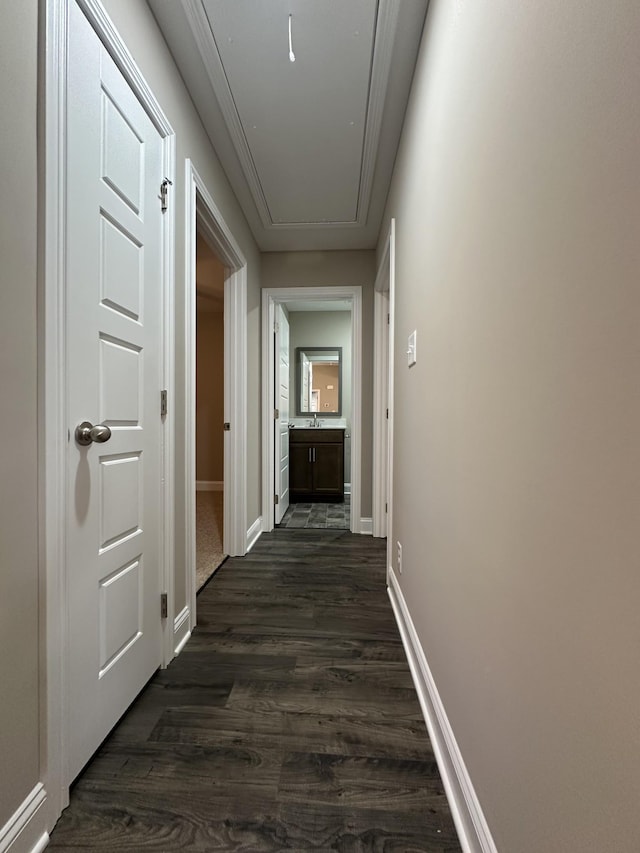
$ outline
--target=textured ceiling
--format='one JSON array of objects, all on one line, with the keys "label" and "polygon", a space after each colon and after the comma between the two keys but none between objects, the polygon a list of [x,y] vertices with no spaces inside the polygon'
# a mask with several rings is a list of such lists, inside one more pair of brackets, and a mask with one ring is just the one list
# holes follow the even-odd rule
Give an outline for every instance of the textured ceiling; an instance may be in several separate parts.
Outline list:
[{"label": "textured ceiling", "polygon": [[[264,250],[371,248],[377,240],[428,0],[148,0],[260,247]],[[295,62],[290,62],[288,32],[290,15]]]}]

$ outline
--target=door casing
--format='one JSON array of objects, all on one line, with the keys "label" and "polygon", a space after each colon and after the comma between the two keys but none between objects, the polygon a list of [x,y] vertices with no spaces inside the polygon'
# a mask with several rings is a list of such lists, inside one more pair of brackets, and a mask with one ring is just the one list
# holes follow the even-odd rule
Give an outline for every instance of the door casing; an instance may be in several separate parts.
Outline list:
[{"label": "door casing", "polygon": [[[77,3],[162,137],[164,177],[175,181],[175,137],[173,129],[99,0],[48,0],[43,7],[44,98],[41,103],[39,151],[43,174],[39,202],[42,227],[39,239],[38,321],[40,346],[38,351],[40,556],[39,572],[43,605],[39,613],[42,633],[40,684],[42,730],[41,763],[44,792],[43,810],[49,830],[69,801],[64,719],[70,698],[65,663],[67,655],[67,595],[65,556],[67,550],[64,508],[67,504],[66,461],[67,450],[66,381],[65,351],[66,347],[65,216],[66,194],[65,146],[68,12],[71,2]],[[163,386],[173,400],[174,249],[175,205],[170,191],[168,208],[162,219],[162,326],[161,335]],[[161,571],[170,614],[173,610],[173,453],[174,413],[171,408],[165,420],[162,453],[162,530],[160,548]],[[166,623],[163,632],[162,660],[165,666],[173,656],[172,633]]]},{"label": "door casing", "polygon": [[[274,352],[277,362],[275,370],[275,392],[274,401],[275,407],[278,411],[278,425],[275,438],[275,451],[277,462],[274,486],[275,493],[278,497],[278,501],[275,511],[275,522],[280,523],[289,505],[290,451],[288,437],[288,424],[292,413],[291,404],[291,391],[289,378],[290,372],[290,340],[288,319],[282,306],[278,306],[279,310],[276,310],[276,318],[277,330],[275,336],[275,348]],[[287,357],[286,372],[286,398],[282,392],[282,356],[285,348]],[[286,489],[283,488],[283,438],[285,438],[286,446]],[[283,347],[283,332],[286,328],[286,334]]]},{"label": "door casing", "polygon": [[234,237],[192,161],[187,158],[185,166],[186,203],[185,208],[186,247],[185,292],[185,421],[186,425],[184,470],[186,551],[185,560],[187,605],[175,618],[175,647],[178,652],[187,640],[196,624],[195,531],[195,500],[196,488],[195,465],[196,344],[196,230],[200,230],[225,267],[224,300],[224,420],[230,424],[230,430],[224,432],[224,500],[223,541],[225,552],[232,556],[243,556],[248,549],[246,513],[247,392],[247,263]]},{"label": "door casing", "polygon": [[374,365],[373,482],[373,537],[387,537],[387,568],[391,566],[393,539],[393,433],[394,411],[394,330],[395,276],[395,219],[392,218],[376,276],[374,298]]}]

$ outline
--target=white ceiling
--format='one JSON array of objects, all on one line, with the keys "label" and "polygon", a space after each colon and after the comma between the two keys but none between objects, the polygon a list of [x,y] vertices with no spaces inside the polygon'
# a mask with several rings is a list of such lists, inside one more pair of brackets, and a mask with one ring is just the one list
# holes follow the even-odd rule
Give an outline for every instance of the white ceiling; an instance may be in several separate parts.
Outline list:
[{"label": "white ceiling", "polygon": [[[148,0],[261,249],[265,251],[316,249],[371,248],[376,244],[399,138],[428,0]],[[288,26],[290,13],[295,63],[289,60]]]}]

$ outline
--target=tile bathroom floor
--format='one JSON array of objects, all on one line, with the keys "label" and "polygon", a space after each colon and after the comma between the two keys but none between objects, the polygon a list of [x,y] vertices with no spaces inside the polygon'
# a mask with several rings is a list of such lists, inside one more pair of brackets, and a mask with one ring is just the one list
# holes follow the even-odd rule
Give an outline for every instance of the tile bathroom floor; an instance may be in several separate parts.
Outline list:
[{"label": "tile bathroom floor", "polygon": [[350,530],[350,496],[345,496],[344,503],[291,503],[278,526],[286,528],[341,529]]}]

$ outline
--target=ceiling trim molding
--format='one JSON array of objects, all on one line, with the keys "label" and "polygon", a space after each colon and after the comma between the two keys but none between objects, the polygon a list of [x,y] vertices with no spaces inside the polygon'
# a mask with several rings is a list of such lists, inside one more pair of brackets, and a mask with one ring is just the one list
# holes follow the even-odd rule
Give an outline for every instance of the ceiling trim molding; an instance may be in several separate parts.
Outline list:
[{"label": "ceiling trim molding", "polygon": [[359,227],[363,224],[357,220],[341,221],[324,220],[320,221],[293,222],[273,223],[267,229],[271,231],[286,230],[305,230],[310,228],[317,229],[330,229],[338,227],[342,229],[347,229]]},{"label": "ceiling trim molding", "polygon": [[359,185],[355,219],[347,221],[274,222],[229,84],[225,70],[205,8],[201,0],[181,0],[187,21],[217,100],[249,190],[262,224],[266,231],[277,232],[291,229],[302,231],[310,229],[357,228],[365,226],[368,218],[380,141],[384,109],[400,7],[400,0],[379,0],[376,23],[362,155]]},{"label": "ceiling trim molding", "polygon": [[369,94],[364,140],[361,172],[356,221],[360,225],[365,224],[368,216],[382,125],[384,107],[387,91],[400,6],[400,0],[379,0]]},{"label": "ceiling trim molding", "polygon": [[255,205],[263,225],[267,230],[272,224],[272,219],[259,177],[229,85],[224,68],[206,12],[200,0],[182,0],[182,6],[212,87],[217,99]]}]

